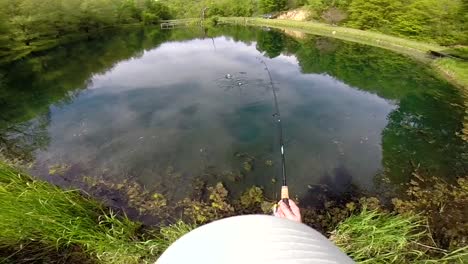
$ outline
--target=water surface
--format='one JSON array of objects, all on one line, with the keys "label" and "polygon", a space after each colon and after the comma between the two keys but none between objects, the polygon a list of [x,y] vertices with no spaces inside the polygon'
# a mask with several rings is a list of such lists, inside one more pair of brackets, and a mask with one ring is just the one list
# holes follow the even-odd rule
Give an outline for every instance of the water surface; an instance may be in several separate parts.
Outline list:
[{"label": "water surface", "polygon": [[289,183],[292,193],[300,197],[308,196],[318,187],[338,193],[354,191],[377,191],[383,174],[395,185],[408,180],[414,170],[424,170],[425,174],[450,179],[467,172],[466,143],[458,136],[461,132],[464,108],[458,91],[432,74],[426,67],[407,58],[381,49],[317,36],[285,34],[274,30],[236,27],[211,29],[185,29],[162,32],[156,29],[134,29],[129,32],[119,32],[55,49],[3,67],[0,72],[1,88],[0,136],[3,155],[34,161],[34,173],[50,179],[51,168],[64,167],[68,170],[63,177],[104,176],[119,179],[132,177],[171,196],[182,197],[190,192],[190,183],[197,177],[210,182],[223,181],[235,192],[251,185],[262,186],[272,198],[279,189],[279,150],[277,132],[273,117],[274,110],[273,97],[267,73],[259,59],[267,63],[277,90],[285,134]]}]

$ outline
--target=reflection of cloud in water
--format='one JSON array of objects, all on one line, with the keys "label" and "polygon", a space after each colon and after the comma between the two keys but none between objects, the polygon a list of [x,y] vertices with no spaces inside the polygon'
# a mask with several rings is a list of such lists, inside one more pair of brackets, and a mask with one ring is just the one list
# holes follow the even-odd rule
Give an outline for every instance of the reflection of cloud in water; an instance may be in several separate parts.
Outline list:
[{"label": "reflection of cloud in water", "polygon": [[[175,166],[176,170],[188,173],[201,171],[202,166],[214,165],[222,169],[239,170],[232,157],[235,151],[248,151],[251,155],[277,157],[275,141],[276,131],[271,116],[273,109],[272,93],[268,88],[268,75],[255,56],[260,56],[254,45],[248,45],[223,38],[216,38],[217,50],[213,50],[211,39],[165,43],[156,49],[145,52],[142,57],[119,63],[109,72],[94,77],[89,91],[81,95],[69,105],[54,109],[50,128],[51,144],[47,151],[42,153],[43,159],[47,158],[95,164],[97,170],[104,168],[128,171],[140,177],[147,183],[158,181],[157,176],[169,166]],[[357,90],[326,75],[302,74],[294,56],[281,56],[274,59],[263,59],[269,64],[278,93],[287,144],[287,157],[290,182],[295,193],[299,194],[306,192],[308,184],[319,183],[324,175],[331,175],[339,167],[344,169],[355,185],[368,186],[381,165],[381,132],[387,123],[386,116],[395,106],[375,95]],[[272,175],[261,175],[263,160],[256,160],[257,175],[247,177],[246,182],[271,186]],[[246,85],[225,89],[222,84],[227,73],[244,80]]]},{"label": "reflection of cloud in water", "polygon": [[108,90],[105,92],[115,92],[124,89],[133,89],[133,87],[165,86],[183,82],[196,82],[211,86],[211,81],[223,76],[231,70],[244,71],[252,69],[245,69],[245,62],[254,60],[260,53],[256,50],[254,46],[248,46],[242,43],[236,43],[225,38],[215,38],[217,50],[215,51],[210,40],[195,40],[184,42],[171,42],[163,44],[156,49],[145,52],[141,58],[127,61],[119,63],[113,70],[102,75],[95,76],[93,80],[93,88],[98,88],[102,86],[108,86],[110,82],[120,87],[115,90]]}]

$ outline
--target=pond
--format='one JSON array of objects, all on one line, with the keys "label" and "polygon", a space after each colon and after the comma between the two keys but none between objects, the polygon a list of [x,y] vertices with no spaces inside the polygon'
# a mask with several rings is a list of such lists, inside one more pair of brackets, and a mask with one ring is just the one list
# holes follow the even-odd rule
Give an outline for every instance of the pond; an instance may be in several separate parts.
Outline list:
[{"label": "pond", "polygon": [[103,177],[118,180],[129,177],[174,199],[185,197],[191,190],[191,183],[197,178],[210,183],[223,181],[234,194],[252,185],[262,186],[269,197],[276,198],[281,185],[278,137],[274,117],[275,109],[268,73],[261,61],[268,65],[276,89],[283,122],[288,179],[291,193],[300,198],[311,198],[318,189],[340,194],[354,192],[377,193],[383,181],[394,186],[407,181],[415,170],[427,175],[452,179],[467,172],[467,143],[460,138],[465,110],[462,97],[456,89],[438,77],[427,67],[406,57],[378,48],[317,36],[288,31],[283,32],[271,29],[227,26],[206,29],[190,28],[162,31],[156,28],[131,29],[104,33],[100,36],[40,53],[17,62],[6,64],[0,67],[0,145],[3,156],[30,161],[32,173],[52,181],[72,182],[83,177]]}]

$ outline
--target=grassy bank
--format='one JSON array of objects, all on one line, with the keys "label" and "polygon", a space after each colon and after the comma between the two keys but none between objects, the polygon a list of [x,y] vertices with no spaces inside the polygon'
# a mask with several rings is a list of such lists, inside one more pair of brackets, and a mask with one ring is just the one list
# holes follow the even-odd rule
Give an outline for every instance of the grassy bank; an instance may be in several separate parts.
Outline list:
[{"label": "grassy bank", "polygon": [[[468,248],[466,247],[450,252],[438,249],[426,243],[430,243],[431,238],[424,219],[420,216],[408,214],[396,215],[375,211],[369,211],[365,209],[358,214],[352,216],[344,220],[336,229],[333,233],[330,239],[338,246],[358,263],[465,263],[468,256]],[[427,253],[429,247],[440,253],[440,257],[430,257]]]},{"label": "grassy bank", "polygon": [[[232,215],[252,213],[261,213],[266,202],[259,187],[254,187],[246,191],[238,201],[227,201],[228,193],[221,184],[208,188],[208,200],[195,200],[185,199],[173,206],[160,202],[150,209],[160,213],[164,210],[182,209],[185,223],[180,220],[171,225],[146,227],[127,218],[122,212],[118,215],[94,199],[75,190],[63,190],[44,181],[36,180],[7,166],[0,164],[0,254],[0,262],[5,263],[152,263],[174,241],[195,227],[195,223],[201,224]],[[347,204],[345,208],[329,207],[324,210],[303,209],[304,222],[328,235],[333,230],[331,238],[334,242],[359,263],[462,263],[468,255],[467,246],[460,246],[451,252],[437,248],[423,217],[412,213],[394,214],[381,209],[376,204],[375,199],[363,199],[357,203]],[[133,188],[129,183],[118,188]],[[149,202],[153,202],[147,198],[144,205]]]},{"label": "grassy bank", "polygon": [[328,25],[329,24],[307,21],[298,21],[271,19],[232,17],[227,18],[219,18],[219,23],[241,24],[246,25],[265,26],[282,29],[292,29],[296,31],[318,35],[331,37],[386,49],[409,56],[419,61],[430,64],[435,70],[453,84],[464,89],[464,91],[468,91],[468,80],[466,77],[468,70],[468,62],[450,58],[439,59],[433,60],[428,57],[428,52],[431,51],[443,52],[445,48],[435,43],[426,43],[383,34],[375,32]]},{"label": "grassy bank", "polygon": [[117,216],[114,212],[91,198],[73,190],[65,191],[44,181],[34,180],[29,176],[19,173],[4,165],[0,165],[0,257],[1,263],[33,263],[41,262],[54,263],[59,261],[82,263],[137,263],[152,262],[168,245],[174,236],[178,237],[189,230],[190,226],[180,223],[163,228],[157,232],[143,234],[140,229],[141,225],[128,219],[124,216]]},{"label": "grassy bank", "polygon": [[448,58],[442,58],[434,61],[433,64],[436,68],[446,76],[446,78],[450,79],[459,86],[464,87],[464,92],[466,97],[468,98],[468,62],[466,62],[459,60]]},{"label": "grassy bank", "polygon": [[417,59],[424,60],[426,59],[427,50],[442,51],[443,47],[436,44],[425,43],[387,35],[380,33],[336,26],[332,26],[328,24],[308,21],[297,21],[272,19],[250,18],[237,18],[220,18],[220,23],[229,23],[253,25],[272,27],[282,29],[288,28],[307,33],[311,33],[317,35],[327,36],[340,39],[364,44],[388,49],[397,52],[409,55]]}]

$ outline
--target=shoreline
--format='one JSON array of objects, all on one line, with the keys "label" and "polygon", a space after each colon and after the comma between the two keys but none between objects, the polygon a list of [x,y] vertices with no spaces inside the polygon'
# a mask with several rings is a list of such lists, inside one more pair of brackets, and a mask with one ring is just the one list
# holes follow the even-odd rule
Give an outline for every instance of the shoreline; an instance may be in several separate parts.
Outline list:
[{"label": "shoreline", "polygon": [[[262,189],[254,186],[246,190],[238,200],[232,200],[222,183],[203,187],[209,197],[193,197],[178,201],[167,200],[163,194],[145,191],[143,186],[136,183],[124,182],[117,184],[101,181],[90,183],[94,188],[121,193],[131,207],[148,216],[162,220],[156,224],[147,226],[127,216],[127,211],[112,206],[90,193],[76,189],[64,189],[43,180],[37,179],[0,161],[0,217],[5,220],[0,223],[0,263],[15,263],[27,258],[40,262],[49,262],[53,260],[63,260],[69,263],[98,263],[123,264],[152,263],[177,239],[198,226],[227,217],[248,214],[269,214],[275,201],[270,201],[264,197]],[[463,218],[459,218],[466,196],[467,178],[460,178],[455,185],[449,185],[441,180],[433,179],[426,183],[415,178],[412,184],[407,186],[413,195],[406,199],[392,198],[393,207],[386,207],[375,197],[357,197],[344,205],[339,205],[331,201],[326,203],[323,209],[301,206],[302,222],[326,236],[356,261],[387,263],[398,258],[398,263],[462,263],[462,259],[468,255],[468,247],[464,242]],[[439,210],[440,203],[456,204],[443,212]],[[369,244],[376,248],[376,252],[366,252]],[[453,221],[462,221],[460,226],[447,225]],[[431,246],[422,248],[417,245],[427,244]],[[446,240],[450,241],[449,245],[443,244]],[[431,228],[425,227],[431,223]]]},{"label": "shoreline", "polygon": [[[386,49],[398,53],[408,56],[429,66],[435,73],[448,82],[459,88],[463,95],[468,101],[468,79],[464,77],[463,72],[468,71],[468,62],[461,61],[451,58],[441,58],[433,59],[429,57],[428,52],[433,51],[440,52],[447,48],[437,44],[421,42],[375,32],[330,25],[316,22],[254,18],[248,17],[223,17],[219,19],[219,23],[228,24],[236,24],[256,26],[265,26],[285,30],[290,29],[301,32],[311,34],[330,37]],[[446,67],[447,63],[441,64],[442,59],[443,60],[455,63],[449,63],[451,67]]]}]

